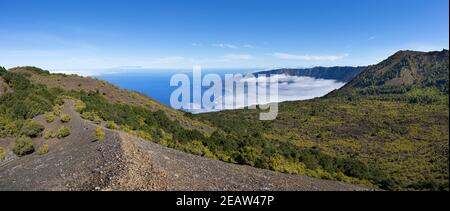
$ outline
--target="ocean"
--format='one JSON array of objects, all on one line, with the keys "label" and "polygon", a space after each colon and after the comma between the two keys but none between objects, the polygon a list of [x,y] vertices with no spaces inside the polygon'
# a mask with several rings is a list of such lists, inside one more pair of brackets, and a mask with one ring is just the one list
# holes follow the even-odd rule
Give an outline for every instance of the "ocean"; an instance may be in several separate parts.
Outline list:
[{"label": "ocean", "polygon": [[[179,87],[174,86],[170,86],[171,77],[175,74],[181,73],[186,74],[192,82],[192,70],[145,70],[140,69],[136,70],[123,70],[100,74],[95,77],[109,82],[121,88],[139,92],[167,106],[171,106],[170,99],[172,92]],[[333,80],[317,79],[308,77],[288,76],[282,76],[278,82],[278,97],[277,102],[303,100],[311,99],[316,97],[320,97],[330,92],[343,86],[344,83]],[[259,71],[258,69],[208,69],[202,71],[202,76],[211,73],[217,74],[223,79],[225,74],[240,74],[244,75],[248,73],[253,73]],[[209,110],[202,109],[198,110],[189,110],[190,112],[197,113],[213,111],[217,109]],[[202,87],[202,94],[210,87]],[[191,102],[193,94],[192,83],[191,83]],[[225,88],[221,89],[225,94]],[[249,98],[246,94],[243,98]],[[232,96],[236,99],[236,95]]]}]

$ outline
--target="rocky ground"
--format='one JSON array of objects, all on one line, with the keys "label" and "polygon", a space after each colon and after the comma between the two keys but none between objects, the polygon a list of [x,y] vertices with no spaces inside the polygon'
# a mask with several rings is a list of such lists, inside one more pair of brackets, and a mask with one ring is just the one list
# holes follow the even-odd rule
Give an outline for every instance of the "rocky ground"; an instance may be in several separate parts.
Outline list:
[{"label": "rocky ground", "polygon": [[[340,182],[323,180],[303,176],[284,174],[255,168],[247,166],[236,165],[189,154],[161,146],[157,144],[137,138],[123,132],[105,129],[107,137],[105,141],[95,141],[94,135],[97,125],[81,119],[73,109],[73,102],[68,101],[64,107],[64,112],[72,117],[70,122],[65,124],[71,128],[72,133],[68,138],[48,140],[49,148],[49,154],[40,156],[35,153],[19,158],[9,153],[4,161],[0,161],[0,190],[189,190],[235,191],[254,190],[367,190],[367,188]],[[35,119],[50,128],[57,128],[61,123],[47,124],[41,116]],[[13,140],[1,140],[6,148],[10,148]],[[42,144],[44,140],[34,140],[36,145]]]}]

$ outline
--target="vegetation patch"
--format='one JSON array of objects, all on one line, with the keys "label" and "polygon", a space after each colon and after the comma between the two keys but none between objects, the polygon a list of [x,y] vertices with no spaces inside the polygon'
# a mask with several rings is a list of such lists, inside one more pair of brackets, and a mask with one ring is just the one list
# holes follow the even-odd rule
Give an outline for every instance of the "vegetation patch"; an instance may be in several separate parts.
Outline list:
[{"label": "vegetation patch", "polygon": [[118,129],[117,123],[116,125],[114,121],[107,121],[106,124],[106,128],[111,129],[113,130]]},{"label": "vegetation patch", "polygon": [[62,123],[66,123],[70,121],[71,119],[71,118],[68,114],[64,114],[64,113],[60,115],[60,119]]},{"label": "vegetation patch", "polygon": [[55,119],[56,117],[53,112],[46,112],[44,115],[45,119],[47,123],[52,123]]},{"label": "vegetation patch", "polygon": [[33,153],[35,149],[34,148],[31,138],[27,137],[22,137],[17,139],[13,147],[13,151],[16,155],[20,157],[23,156]]},{"label": "vegetation patch", "polygon": [[0,147],[0,161],[4,160],[6,156],[6,150],[4,148]]},{"label": "vegetation patch", "polygon": [[223,155],[220,159],[288,173],[299,174],[372,186],[390,190],[448,190],[448,118],[448,95],[433,89],[423,92],[431,98],[447,100],[421,100],[413,103],[402,95],[374,95],[349,98],[341,96],[331,96],[324,98],[306,101],[281,103],[279,108],[280,112],[276,120],[267,122],[258,121],[258,111],[244,109],[194,115],[194,118],[210,122],[218,128],[223,128],[226,132],[213,134],[218,140],[211,143],[211,139],[204,143],[217,155]]},{"label": "vegetation patch", "polygon": [[49,139],[51,139],[57,137],[57,134],[54,132],[50,130],[44,130],[43,135],[44,138],[48,140]]},{"label": "vegetation patch", "polygon": [[37,122],[30,120],[29,120],[25,122],[21,130],[21,134],[22,134],[29,137],[36,137],[40,136],[43,130],[45,129],[43,125],[42,125]]},{"label": "vegetation patch", "polygon": [[101,141],[105,140],[106,136],[106,134],[102,128],[96,128],[95,133],[95,140],[97,141]]},{"label": "vegetation patch", "polygon": [[49,149],[47,144],[43,144],[42,146],[38,148],[37,153],[39,155],[44,155],[48,153]]},{"label": "vegetation patch", "polygon": [[60,138],[58,139],[64,138],[70,135],[71,133],[70,128],[66,127],[67,126],[62,126],[58,131],[57,137]]}]

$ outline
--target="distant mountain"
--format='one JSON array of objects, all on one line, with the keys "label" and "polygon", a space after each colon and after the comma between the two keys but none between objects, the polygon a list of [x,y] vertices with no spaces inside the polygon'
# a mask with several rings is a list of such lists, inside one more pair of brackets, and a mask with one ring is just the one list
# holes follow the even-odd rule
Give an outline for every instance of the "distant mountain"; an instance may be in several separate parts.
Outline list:
[{"label": "distant mountain", "polygon": [[426,52],[408,51],[400,51],[378,64],[367,67],[367,69],[350,81],[343,89],[350,88],[362,89],[370,87],[402,87],[406,88],[414,86],[417,87],[434,87],[444,92],[448,92],[449,56],[448,50],[443,50],[441,51]]},{"label": "distant mountain", "polygon": [[294,68],[287,68],[264,71],[255,74],[263,74],[267,75],[274,74],[284,74],[294,76],[304,76],[316,78],[328,79],[332,79],[343,82],[347,82],[354,78],[358,74],[366,69],[366,67],[355,67],[345,66],[341,67],[338,66],[334,67],[324,67],[304,68],[300,69]]},{"label": "distant mountain", "polygon": [[[400,51],[391,56],[378,64],[369,66],[362,72],[354,78],[343,87],[328,94],[327,96],[343,96],[370,95],[385,98],[389,98],[395,95],[396,98],[403,98],[418,94],[421,95],[422,100],[427,99],[427,102],[434,94],[433,93],[439,92],[448,95],[448,91],[449,81],[448,77],[449,73],[449,53],[447,49],[440,51],[425,52],[411,51]],[[418,98],[416,95],[412,98]]]}]

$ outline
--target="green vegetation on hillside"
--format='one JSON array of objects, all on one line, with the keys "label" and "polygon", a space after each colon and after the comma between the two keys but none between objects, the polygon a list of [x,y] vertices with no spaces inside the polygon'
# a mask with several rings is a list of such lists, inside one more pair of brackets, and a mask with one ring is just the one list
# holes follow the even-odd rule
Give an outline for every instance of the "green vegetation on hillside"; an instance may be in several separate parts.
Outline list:
[{"label": "green vegetation on hillside", "polygon": [[[281,152],[271,156],[268,163],[273,170],[339,180],[350,181],[342,175],[360,179],[356,183],[369,183],[380,188],[392,190],[449,190],[448,144],[449,140],[448,51],[426,53],[402,52],[375,66],[371,66],[344,87],[331,93],[323,98],[306,101],[280,103],[278,119],[268,122],[258,121],[259,110],[237,110],[203,114],[195,116],[201,120],[208,121],[221,128],[230,136],[238,137],[238,142],[241,153],[239,161],[260,167],[256,158],[264,158],[265,146],[272,145]],[[249,137],[256,136],[257,143],[246,143]],[[340,159],[351,160],[352,164],[340,164]],[[297,147],[283,148],[287,144]],[[227,139],[228,145],[234,142]],[[309,152],[318,152],[318,156]]]},{"label": "green vegetation on hillside", "polygon": [[25,75],[14,73],[10,71],[6,71],[4,68],[0,67],[0,76],[14,91],[6,93],[0,97],[0,137],[12,136],[14,137],[25,136],[34,137],[39,136],[44,128],[37,123],[31,120],[31,118],[49,111],[55,105],[57,96],[63,92],[58,89],[49,89],[42,85],[34,85],[27,79]]},{"label": "green vegetation on hillside", "polygon": [[7,93],[0,97],[0,113],[3,117],[11,120],[30,119],[51,109],[55,103],[56,97],[63,92],[59,89],[48,89],[42,85],[33,85],[24,75],[13,73],[4,69],[0,69],[0,76],[11,86],[14,91],[11,93]]},{"label": "green vegetation on hillside", "polygon": [[[250,153],[264,152],[263,148],[254,143],[243,144],[246,137],[259,133],[261,137],[256,139],[262,146],[273,145],[281,152],[270,159],[273,169],[291,173],[297,173],[312,176],[318,176],[330,179],[342,180],[340,173],[366,180],[379,187],[392,190],[421,189],[439,190],[448,188],[448,103],[421,104],[363,99],[349,101],[343,98],[327,98],[301,102],[287,102],[280,105],[280,112],[277,120],[269,122],[258,121],[258,111],[246,110],[229,111],[207,114],[201,114],[198,118],[209,121],[217,126],[225,129],[227,133],[239,137],[238,142],[242,146],[257,147],[256,150],[245,150]],[[350,160],[359,165],[347,169],[355,172],[347,172],[336,162],[327,162],[320,154],[335,159]],[[301,156],[305,152],[320,152],[318,156],[308,156]],[[325,171],[338,173],[331,176],[321,174]],[[229,145],[234,143],[227,139],[223,141]],[[246,156],[244,161],[251,165],[247,160],[250,156]]]}]

